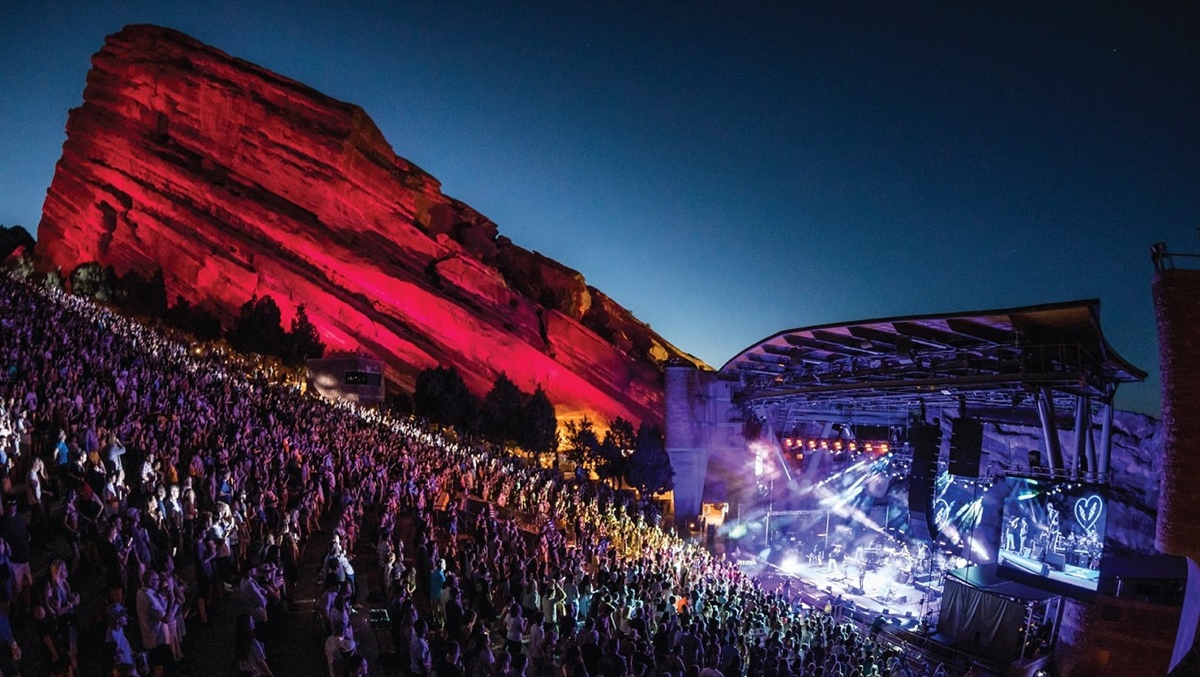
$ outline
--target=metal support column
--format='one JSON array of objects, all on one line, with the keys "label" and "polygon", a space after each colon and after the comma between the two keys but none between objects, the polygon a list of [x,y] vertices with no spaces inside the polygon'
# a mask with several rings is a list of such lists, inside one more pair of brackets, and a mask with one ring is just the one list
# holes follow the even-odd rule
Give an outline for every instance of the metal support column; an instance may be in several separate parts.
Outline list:
[{"label": "metal support column", "polygon": [[1062,453],[1057,431],[1056,418],[1053,401],[1049,388],[1041,387],[1036,390],[1036,397],[1038,412],[1043,431],[1047,454],[1046,464],[1049,470],[1054,473],[1064,469]]},{"label": "metal support column", "polygon": [[1114,386],[1106,396],[1101,411],[1101,436],[1098,450],[1097,471],[1100,480],[1104,481],[1109,471],[1111,455],[1113,416],[1113,403],[1115,392]]},{"label": "metal support column", "polygon": [[[1090,428],[1090,404],[1088,395],[1080,394],[1076,399],[1076,406],[1074,427],[1075,443],[1073,466],[1073,476],[1078,479],[1084,470],[1084,459],[1086,452],[1086,436]],[[1085,467],[1088,472],[1094,471],[1094,466],[1089,464]]]},{"label": "metal support column", "polygon": [[1096,444],[1095,434],[1093,428],[1093,422],[1090,409],[1090,396],[1087,423],[1085,432],[1087,471],[1087,477],[1094,480],[1098,478],[1098,470]]}]

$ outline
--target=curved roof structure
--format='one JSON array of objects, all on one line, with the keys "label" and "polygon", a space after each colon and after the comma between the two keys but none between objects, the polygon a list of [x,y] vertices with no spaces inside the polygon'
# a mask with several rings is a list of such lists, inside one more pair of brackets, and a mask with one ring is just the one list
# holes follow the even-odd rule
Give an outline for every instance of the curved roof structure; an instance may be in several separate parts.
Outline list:
[{"label": "curved roof structure", "polygon": [[1032,389],[1043,387],[1066,404],[1082,394],[1104,399],[1119,383],[1141,381],[1147,374],[1123,359],[1105,340],[1099,323],[1099,300],[1085,300],[1016,308],[888,318],[793,329],[777,333],[741,351],[719,370],[722,378],[738,381],[734,401],[747,405],[787,401],[821,409],[852,408],[858,410],[889,408],[919,400],[933,406],[968,405],[987,418],[1006,418],[1004,410],[1016,409]]}]

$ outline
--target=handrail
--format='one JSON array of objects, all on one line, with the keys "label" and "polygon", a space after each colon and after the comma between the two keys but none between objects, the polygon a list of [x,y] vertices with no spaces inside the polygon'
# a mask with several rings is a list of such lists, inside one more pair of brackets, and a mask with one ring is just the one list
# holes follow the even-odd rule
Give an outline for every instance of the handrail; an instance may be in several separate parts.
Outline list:
[{"label": "handrail", "polygon": [[1175,259],[1200,259],[1200,254],[1178,253],[1168,252],[1166,248],[1166,244],[1159,242],[1151,246],[1151,257],[1156,272],[1175,269]]}]

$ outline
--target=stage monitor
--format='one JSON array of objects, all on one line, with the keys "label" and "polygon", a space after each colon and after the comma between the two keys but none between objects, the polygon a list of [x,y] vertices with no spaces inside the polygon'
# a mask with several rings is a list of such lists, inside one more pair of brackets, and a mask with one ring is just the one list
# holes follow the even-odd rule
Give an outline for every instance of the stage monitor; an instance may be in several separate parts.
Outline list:
[{"label": "stage monitor", "polygon": [[1008,477],[999,542],[999,559],[1002,566],[1092,590],[1097,588],[1107,520],[1107,494],[1103,485],[1074,482]]}]

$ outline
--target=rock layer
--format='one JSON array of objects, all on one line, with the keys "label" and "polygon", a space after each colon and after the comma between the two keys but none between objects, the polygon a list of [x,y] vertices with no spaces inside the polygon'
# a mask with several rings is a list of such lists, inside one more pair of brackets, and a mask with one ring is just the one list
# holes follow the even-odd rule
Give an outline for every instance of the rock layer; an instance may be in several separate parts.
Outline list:
[{"label": "rock layer", "polygon": [[541,383],[561,414],[661,422],[663,361],[675,357],[695,362],[586,282],[580,273],[511,243],[488,218],[441,192],[438,180],[396,154],[364,111],[168,29],[134,25],[112,35],[92,60],[82,106],[70,111],[64,148],[45,202],[36,252],[40,267],[68,271],[89,260],[147,275],[161,268],[170,298],[181,296],[229,321],[250,296],[270,294],[279,302],[286,323],[301,302],[331,349],[364,350],[385,359],[390,380],[411,391],[419,370],[436,365],[457,366],[473,391],[484,393],[500,371],[528,391]]}]

